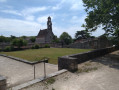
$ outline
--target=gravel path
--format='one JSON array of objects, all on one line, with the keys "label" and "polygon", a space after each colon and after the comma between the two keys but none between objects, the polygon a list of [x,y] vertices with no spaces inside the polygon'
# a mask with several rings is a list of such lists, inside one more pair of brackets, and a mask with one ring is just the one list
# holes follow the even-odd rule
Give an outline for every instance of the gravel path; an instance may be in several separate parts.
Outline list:
[{"label": "gravel path", "polygon": [[[8,87],[16,86],[16,85],[26,82],[30,80],[33,80],[34,78],[34,67],[31,65],[27,64],[17,61],[4,57],[0,56],[0,75],[5,76],[7,79]],[[44,73],[44,64],[42,63],[37,64],[35,65],[36,69],[36,78],[43,77]],[[50,74],[57,71],[58,69],[57,65],[46,64],[46,70],[47,74]]]},{"label": "gravel path", "polygon": [[88,61],[79,65],[79,70],[75,73],[68,72],[63,74],[56,77],[54,77],[55,82],[53,84],[49,83],[46,81],[41,82],[28,87],[21,90],[119,90],[119,51],[118,51],[111,53],[103,57],[97,58],[93,60]]}]

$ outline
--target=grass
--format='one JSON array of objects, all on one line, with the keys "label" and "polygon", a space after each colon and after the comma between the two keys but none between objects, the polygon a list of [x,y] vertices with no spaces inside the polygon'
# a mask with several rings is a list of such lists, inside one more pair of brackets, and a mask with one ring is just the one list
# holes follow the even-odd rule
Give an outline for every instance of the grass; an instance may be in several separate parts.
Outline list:
[{"label": "grass", "polygon": [[55,80],[54,78],[50,78],[46,80],[47,84],[47,85],[52,84],[56,81]]},{"label": "grass", "polygon": [[99,68],[96,67],[92,67],[94,68],[86,68],[80,69],[82,68],[78,69],[77,73],[87,72],[97,70]]},{"label": "grass", "polygon": [[65,48],[43,48],[39,49],[31,49],[20,51],[6,52],[0,52],[0,54],[6,54],[7,55],[16,57],[24,59],[31,61],[38,61],[45,57],[47,57],[51,60],[48,61],[50,62],[48,63],[57,64],[57,61],[58,57],[66,55],[74,54],[79,53],[90,51],[92,49],[79,49]]}]

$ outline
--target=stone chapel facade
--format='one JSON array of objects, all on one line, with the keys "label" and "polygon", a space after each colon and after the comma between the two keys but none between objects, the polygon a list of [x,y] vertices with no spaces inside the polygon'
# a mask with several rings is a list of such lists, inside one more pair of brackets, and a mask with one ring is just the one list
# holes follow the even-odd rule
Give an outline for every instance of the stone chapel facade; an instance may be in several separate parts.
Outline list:
[{"label": "stone chapel facade", "polygon": [[36,42],[39,43],[52,43],[54,35],[52,31],[52,23],[50,15],[48,18],[47,25],[47,29],[40,30],[37,36],[36,37]]}]

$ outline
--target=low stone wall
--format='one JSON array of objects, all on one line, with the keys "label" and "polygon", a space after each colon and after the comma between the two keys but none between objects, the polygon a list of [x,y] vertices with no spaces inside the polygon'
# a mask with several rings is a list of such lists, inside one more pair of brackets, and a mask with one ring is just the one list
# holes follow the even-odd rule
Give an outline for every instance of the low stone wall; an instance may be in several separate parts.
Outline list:
[{"label": "low stone wall", "polygon": [[6,78],[5,78],[1,76],[0,77],[0,90],[6,90],[6,84],[7,86],[6,82]]},{"label": "low stone wall", "polygon": [[[12,59],[12,60],[16,60],[17,61],[23,62],[23,63],[30,64],[30,65],[38,64],[38,63],[42,63],[42,62],[48,63],[49,58],[46,58],[46,61],[45,58],[41,60],[32,62],[24,59],[18,58],[13,56],[9,56],[4,54],[0,54],[0,56],[6,57]],[[44,60],[45,60],[45,61]]]},{"label": "low stone wall", "polygon": [[88,60],[91,59],[101,56],[105,55],[106,54],[110,53],[116,50],[118,50],[118,49],[117,45],[116,47],[111,47],[100,49],[95,50],[84,53],[80,53],[71,55],[63,56],[58,58],[58,70],[65,69],[69,70],[70,71],[76,71],[78,68],[78,64],[79,64]]}]

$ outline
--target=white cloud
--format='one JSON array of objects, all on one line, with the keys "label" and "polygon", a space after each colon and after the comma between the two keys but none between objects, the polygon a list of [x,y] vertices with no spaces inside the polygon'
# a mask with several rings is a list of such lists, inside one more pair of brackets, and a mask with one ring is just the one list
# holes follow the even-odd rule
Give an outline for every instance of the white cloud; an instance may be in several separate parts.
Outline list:
[{"label": "white cloud", "polygon": [[46,23],[47,21],[48,16],[43,16],[38,18],[37,17],[37,21],[40,23]]},{"label": "white cloud", "polygon": [[47,18],[50,16],[52,20],[57,16],[53,13],[52,13],[50,14],[49,14],[41,16],[38,17],[37,20],[39,23],[47,23]]},{"label": "white cloud", "polygon": [[31,15],[30,17],[30,15],[25,18],[25,19],[29,21],[33,21],[35,17]]},{"label": "white cloud", "polygon": [[12,14],[21,16],[22,14],[15,10],[1,10],[1,12]]},{"label": "white cloud", "polygon": [[61,27],[54,26],[53,29],[54,34],[58,36],[58,37],[64,32],[66,32],[74,38],[74,36],[76,32],[76,31],[84,29],[82,27],[75,25],[74,26],[68,27],[69,28],[63,27],[65,28]]},{"label": "white cloud", "polygon": [[31,8],[27,8],[21,11],[21,13],[25,15],[32,14],[39,12],[44,11],[48,8],[46,7],[33,7]]},{"label": "white cloud", "polygon": [[53,10],[57,10],[62,8],[62,7],[67,5],[68,7],[69,5],[70,10],[83,10],[84,8],[82,0],[60,0],[60,1],[57,5],[52,8]]},{"label": "white cloud", "polygon": [[70,21],[71,23],[76,24],[84,24],[85,22],[86,15],[84,15],[80,17],[76,16],[73,16]]},{"label": "white cloud", "polygon": [[59,0],[61,1],[57,4],[55,5],[57,6],[53,6],[52,9],[53,10],[57,10],[61,9],[65,2],[65,0]]},{"label": "white cloud", "polygon": [[0,0],[0,2],[6,2],[8,0]]},{"label": "white cloud", "polygon": [[55,5],[57,6],[52,7],[52,10],[59,10],[61,8],[59,4]]},{"label": "white cloud", "polygon": [[44,7],[33,7],[31,8],[26,8],[18,12],[17,10],[0,10],[0,12],[2,12],[15,15],[21,16],[25,18],[25,20],[33,21],[35,17],[36,16],[33,16],[34,13],[38,13],[39,12],[44,11],[48,8]]},{"label": "white cloud", "polygon": [[84,9],[83,2],[80,0],[72,0],[75,2],[72,2],[72,6],[71,6],[70,10],[83,10]]},{"label": "white cloud", "polygon": [[[35,22],[31,22],[22,20],[14,19],[10,19],[0,18],[0,33],[4,35],[5,35],[5,31],[7,34],[7,32],[11,32],[8,34],[11,35],[15,34],[16,36],[25,35],[29,36],[32,35],[36,36],[38,32],[38,31],[41,29],[39,28],[44,26]],[[2,32],[4,33],[1,33]]]}]

